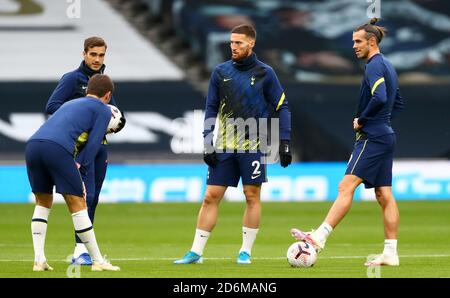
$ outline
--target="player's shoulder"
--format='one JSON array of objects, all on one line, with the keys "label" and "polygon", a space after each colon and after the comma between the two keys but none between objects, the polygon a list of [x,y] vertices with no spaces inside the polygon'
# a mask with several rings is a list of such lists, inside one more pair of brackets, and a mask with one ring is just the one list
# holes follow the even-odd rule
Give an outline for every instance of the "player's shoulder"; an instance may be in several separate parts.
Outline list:
[{"label": "player's shoulder", "polygon": [[77,69],[75,69],[66,73],[62,76],[60,81],[77,81],[84,78],[85,76],[79,69],[78,67]]},{"label": "player's shoulder", "polygon": [[371,75],[369,74],[375,73],[384,72],[386,68],[386,61],[387,61],[383,55],[381,54],[377,54],[371,58],[366,65],[366,74]]},{"label": "player's shoulder", "polygon": [[74,104],[79,106],[84,109],[90,110],[94,112],[110,116],[111,111],[110,107],[99,100],[91,97],[85,96],[86,97],[81,97],[70,101]]},{"label": "player's shoulder", "polygon": [[257,67],[261,68],[267,71],[274,72],[274,69],[269,65],[265,63],[260,60],[257,60],[256,68]]},{"label": "player's shoulder", "polygon": [[213,71],[212,74],[212,79],[215,80],[221,80],[222,78],[231,76],[233,73],[233,63],[231,60],[227,60],[229,61],[226,61],[217,65],[216,66]]},{"label": "player's shoulder", "polygon": [[233,62],[231,60],[227,60],[229,61],[226,61],[215,66],[217,67],[214,68],[214,72],[218,72],[220,73],[222,71],[227,70],[233,67]]},{"label": "player's shoulder", "polygon": [[256,71],[256,73],[267,78],[271,80],[276,79],[277,76],[275,70],[269,65],[259,60],[257,60],[257,63],[255,67]]},{"label": "player's shoulder", "polygon": [[111,113],[111,109],[110,106],[104,103],[100,100],[86,97],[89,101],[90,99],[91,104],[95,109],[99,111],[99,113],[106,114],[107,114],[109,117]]},{"label": "player's shoulder", "polygon": [[68,81],[69,80],[74,80],[76,79],[78,75],[77,73],[77,69],[70,71],[62,75],[61,80],[61,81],[64,80]]}]

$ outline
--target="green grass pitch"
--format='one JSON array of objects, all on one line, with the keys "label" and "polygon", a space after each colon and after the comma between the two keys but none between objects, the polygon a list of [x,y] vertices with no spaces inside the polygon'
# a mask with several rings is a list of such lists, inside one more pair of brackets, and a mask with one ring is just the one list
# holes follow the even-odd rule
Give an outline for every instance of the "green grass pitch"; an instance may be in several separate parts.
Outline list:
[{"label": "green grass pitch", "polygon": [[[191,247],[200,203],[106,204],[99,204],[96,215],[95,230],[101,251],[115,264],[121,266],[121,272],[91,272],[89,267],[83,266],[80,273],[81,277],[156,277],[170,278],[174,277],[253,278],[349,277],[366,278],[369,271],[362,265],[369,254],[380,253],[383,248],[383,232],[380,208],[375,202],[355,202],[348,215],[329,238],[326,249],[321,253],[314,267],[306,269],[290,268],[285,257],[287,248],[294,242],[289,233],[290,227],[300,227],[304,229],[316,228],[322,221],[332,202],[263,203],[263,214],[259,234],[252,252],[254,262],[250,265],[238,265],[235,261],[241,242],[241,224],[245,203],[222,202],[220,210],[218,223],[208,242],[204,254],[204,264],[188,265],[174,265],[171,261],[180,257]],[[399,203],[401,219],[399,234],[399,254],[401,263],[399,267],[381,267],[379,273],[381,277],[450,277],[450,238],[448,233],[450,225],[450,201],[412,201]],[[64,261],[73,250],[73,226],[67,207],[60,204],[54,206],[49,219],[46,246],[46,255],[54,272],[32,272],[33,251],[30,230],[30,222],[34,207],[32,204],[2,204],[0,222],[0,277],[67,277],[68,264]]]}]

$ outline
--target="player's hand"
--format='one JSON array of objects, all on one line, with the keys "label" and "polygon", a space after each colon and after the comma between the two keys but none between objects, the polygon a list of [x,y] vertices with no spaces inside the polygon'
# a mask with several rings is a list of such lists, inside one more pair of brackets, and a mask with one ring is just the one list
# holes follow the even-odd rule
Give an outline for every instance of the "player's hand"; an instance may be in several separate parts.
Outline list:
[{"label": "player's hand", "polygon": [[81,166],[80,163],[76,162],[75,163],[78,170],[79,170]]},{"label": "player's hand", "polygon": [[126,123],[126,118],[125,118],[123,113],[121,110],[122,117],[121,115],[120,121],[117,128],[114,131],[114,133],[117,133],[123,129]]},{"label": "player's hand", "polygon": [[358,118],[354,118],[353,123],[353,129],[356,131],[360,130],[362,127],[363,126],[358,123]]},{"label": "player's hand", "polygon": [[280,140],[279,151],[280,160],[280,164],[282,167],[286,167],[291,164],[292,160],[292,156],[290,146],[289,140]]},{"label": "player's hand", "polygon": [[206,153],[206,150],[203,155],[203,159],[205,163],[209,166],[214,168],[217,165],[218,161],[217,155],[215,151],[214,151],[211,153]]}]

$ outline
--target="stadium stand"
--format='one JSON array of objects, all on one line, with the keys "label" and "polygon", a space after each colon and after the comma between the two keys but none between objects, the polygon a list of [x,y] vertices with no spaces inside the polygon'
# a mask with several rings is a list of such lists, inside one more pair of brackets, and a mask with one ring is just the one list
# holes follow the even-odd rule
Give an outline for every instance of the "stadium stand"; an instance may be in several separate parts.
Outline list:
[{"label": "stadium stand", "polygon": [[[363,64],[355,58],[352,48],[351,33],[354,28],[367,21],[367,3],[353,0],[335,1],[294,1],[272,0],[257,1],[245,0],[232,1],[214,0],[210,1],[196,0],[110,0],[120,12],[125,7],[135,15],[148,15],[146,24],[139,23],[141,32],[155,42],[182,70],[195,69],[194,75],[187,75],[188,79],[205,93],[210,73],[215,65],[229,59],[229,30],[240,23],[254,24],[259,32],[255,50],[260,58],[275,68],[287,90],[291,108],[298,117],[294,117],[294,138],[297,160],[346,160],[353,144],[350,126],[355,104],[355,93],[361,78]],[[407,108],[402,118],[394,124],[399,134],[398,145],[398,157],[408,158],[449,157],[450,141],[449,122],[444,111],[449,111],[450,101],[448,89],[450,78],[450,42],[448,33],[450,29],[450,5],[441,1],[408,0],[404,1],[382,1],[383,24],[389,28],[388,34],[381,45],[383,53],[392,61],[398,72],[403,94],[407,102]],[[437,139],[429,133],[430,126],[417,125],[418,118],[424,123],[433,123],[433,130],[445,137]],[[419,138],[424,145],[411,146]],[[415,134],[411,134],[411,127],[415,128]]]},{"label": "stadium stand", "polygon": [[[179,80],[183,80],[184,73],[142,36],[118,13],[109,6],[107,2],[95,0],[82,2],[80,17],[69,18],[68,13],[69,4],[64,1],[41,0],[35,3],[41,7],[42,11],[37,10],[33,14],[11,13],[7,15],[0,15],[0,39],[5,46],[0,47],[0,81],[58,81],[61,75],[79,65],[81,60],[82,44],[85,38],[94,35],[102,36],[107,42],[108,50],[106,62],[108,74],[116,81]],[[11,10],[15,1],[9,1]],[[100,13],[102,22],[97,22]]]},{"label": "stadium stand", "polygon": [[[201,148],[195,145],[199,136],[195,134],[185,137],[176,134],[176,129],[167,129],[168,122],[179,117],[187,127],[199,127],[202,117],[193,117],[195,110],[202,110],[210,72],[216,64],[229,59],[229,32],[232,27],[243,22],[254,24],[258,31],[256,51],[259,58],[274,67],[284,86],[293,112],[294,161],[347,160],[352,144],[351,122],[356,100],[356,93],[362,74],[362,64],[355,59],[351,46],[351,30],[366,20],[367,3],[353,0],[334,1],[270,0],[257,1],[245,0],[92,0],[82,2],[81,17],[68,17],[70,3],[47,0],[20,2],[8,0],[0,4],[0,38],[5,46],[0,47],[0,96],[2,103],[0,114],[0,156],[7,161],[10,154],[20,157],[25,138],[33,127],[42,121],[44,104],[61,75],[79,65],[82,39],[92,35],[104,36],[109,46],[106,60],[107,72],[117,83],[117,96],[119,104],[130,120],[122,135],[110,138],[112,161],[124,161],[128,158],[147,160],[179,160],[200,161]],[[383,51],[394,64],[399,73],[401,87],[407,106],[403,115],[394,124],[399,136],[397,154],[399,158],[450,158],[450,122],[446,114],[450,107],[450,39],[450,3],[433,0],[423,0],[387,1],[382,2],[383,25],[389,28],[388,35],[381,45]],[[174,144],[183,137],[190,144],[180,147]],[[101,12],[101,23],[97,18]]]},{"label": "stadium stand", "polygon": [[[163,22],[162,35],[174,34],[184,43],[189,45],[192,51],[205,65],[208,71],[228,57],[228,31],[239,23],[250,23],[258,27],[258,38],[256,50],[269,64],[278,66],[290,78],[300,81],[319,81],[327,79],[327,75],[334,75],[333,79],[348,75],[359,75],[360,65],[354,57],[349,36],[354,28],[366,21],[367,3],[353,0],[337,1],[291,1],[273,0],[259,1],[243,0],[235,1],[171,0],[167,1],[149,0],[112,0],[113,2],[130,3],[140,3],[146,6],[153,20]],[[383,42],[383,52],[391,60],[401,76],[424,81],[434,80],[434,75],[450,75],[449,57],[450,53],[448,34],[450,27],[449,4],[436,1],[383,1],[383,24],[389,28],[389,34]]]}]

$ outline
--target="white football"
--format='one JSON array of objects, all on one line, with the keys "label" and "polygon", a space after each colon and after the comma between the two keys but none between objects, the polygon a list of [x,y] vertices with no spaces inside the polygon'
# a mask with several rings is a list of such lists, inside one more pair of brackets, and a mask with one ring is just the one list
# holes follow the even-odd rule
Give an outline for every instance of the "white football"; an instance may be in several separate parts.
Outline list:
[{"label": "white football", "polygon": [[293,267],[309,267],[313,266],[317,259],[317,253],[313,246],[305,241],[299,241],[294,243],[288,248],[287,253],[287,260],[289,264]]},{"label": "white football", "polygon": [[106,131],[107,134],[114,133],[114,131],[118,128],[120,121],[120,117],[121,119],[122,115],[119,109],[116,107],[112,105],[108,104],[109,108],[110,107],[112,115]]}]

